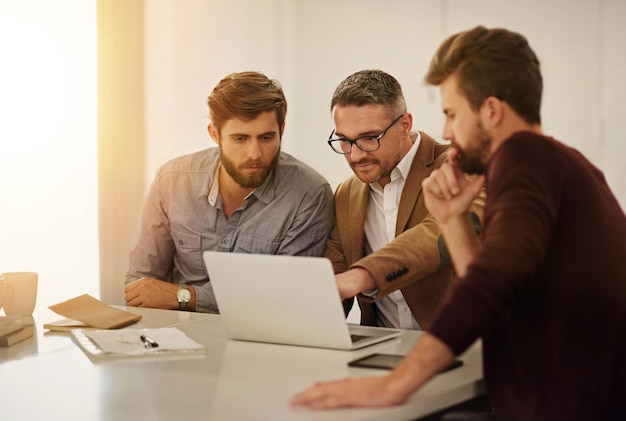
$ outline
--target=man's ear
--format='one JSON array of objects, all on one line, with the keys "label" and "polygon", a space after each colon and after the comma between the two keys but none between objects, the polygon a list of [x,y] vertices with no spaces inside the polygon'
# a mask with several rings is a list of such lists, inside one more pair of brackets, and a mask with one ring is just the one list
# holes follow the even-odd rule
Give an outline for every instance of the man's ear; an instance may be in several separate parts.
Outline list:
[{"label": "man's ear", "polygon": [[407,112],[405,116],[401,119],[403,134],[410,135],[412,128],[412,114]]},{"label": "man's ear", "polygon": [[284,133],[285,126],[285,122],[284,121],[280,129],[280,137],[282,140],[282,137]]},{"label": "man's ear", "polygon": [[502,124],[502,122],[504,115],[504,102],[493,96],[489,96],[491,97],[486,98],[482,106],[481,105],[480,113],[484,127],[489,128],[496,127]]},{"label": "man's ear", "polygon": [[214,142],[219,145],[219,137],[218,132],[215,127],[211,124],[209,124],[207,128],[210,135]]}]

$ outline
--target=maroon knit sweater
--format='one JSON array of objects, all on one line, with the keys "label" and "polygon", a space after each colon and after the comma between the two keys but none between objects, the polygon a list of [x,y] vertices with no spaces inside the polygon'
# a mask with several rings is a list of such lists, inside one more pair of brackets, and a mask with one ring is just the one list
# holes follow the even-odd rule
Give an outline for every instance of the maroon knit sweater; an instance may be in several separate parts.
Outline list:
[{"label": "maroon knit sweater", "polygon": [[483,337],[483,355],[486,387],[497,415],[506,420],[626,420],[626,216],[605,182],[603,174],[578,152],[550,138],[523,131],[506,140],[491,158],[487,170],[487,196],[481,249],[464,276],[452,288],[429,331],[460,354],[478,337]]}]

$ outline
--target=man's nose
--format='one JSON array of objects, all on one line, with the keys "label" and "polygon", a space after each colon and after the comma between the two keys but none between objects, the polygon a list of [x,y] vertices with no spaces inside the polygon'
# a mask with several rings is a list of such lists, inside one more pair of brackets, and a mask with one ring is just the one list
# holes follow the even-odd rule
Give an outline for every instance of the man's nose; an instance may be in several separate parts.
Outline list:
[{"label": "man's nose", "polygon": [[260,159],[262,155],[260,143],[256,140],[253,139],[249,144],[247,151],[248,158],[254,160],[258,160]]},{"label": "man's nose", "polygon": [[446,122],[444,125],[442,136],[443,139],[448,141],[452,141],[454,140],[454,136],[453,131],[450,127],[450,123]]},{"label": "man's nose", "polygon": [[353,162],[357,162],[366,156],[367,152],[362,151],[360,148],[358,148],[356,144],[352,144],[352,147],[350,153],[350,158]]}]

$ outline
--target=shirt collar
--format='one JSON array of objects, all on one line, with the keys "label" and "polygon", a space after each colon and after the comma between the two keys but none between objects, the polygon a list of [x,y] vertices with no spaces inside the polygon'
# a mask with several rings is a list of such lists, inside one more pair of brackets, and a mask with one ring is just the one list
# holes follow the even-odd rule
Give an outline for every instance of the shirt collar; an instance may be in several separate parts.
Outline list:
[{"label": "shirt collar", "polygon": [[[211,185],[209,190],[208,180],[203,186],[203,193],[208,195],[208,201],[211,206],[215,206],[219,195],[219,172],[221,165],[219,161],[215,168]],[[205,192],[208,189],[206,193]]]}]

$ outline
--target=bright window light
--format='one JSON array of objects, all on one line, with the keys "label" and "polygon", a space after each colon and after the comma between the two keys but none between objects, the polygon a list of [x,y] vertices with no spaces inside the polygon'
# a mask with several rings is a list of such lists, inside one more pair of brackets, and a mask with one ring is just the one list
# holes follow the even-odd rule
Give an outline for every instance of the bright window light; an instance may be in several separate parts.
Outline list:
[{"label": "bright window light", "polygon": [[17,271],[35,271],[39,273],[38,309],[85,293],[98,297],[99,279],[97,193],[97,39],[96,0],[30,0],[8,1],[0,0],[0,113],[2,124],[0,128],[0,272]]}]

